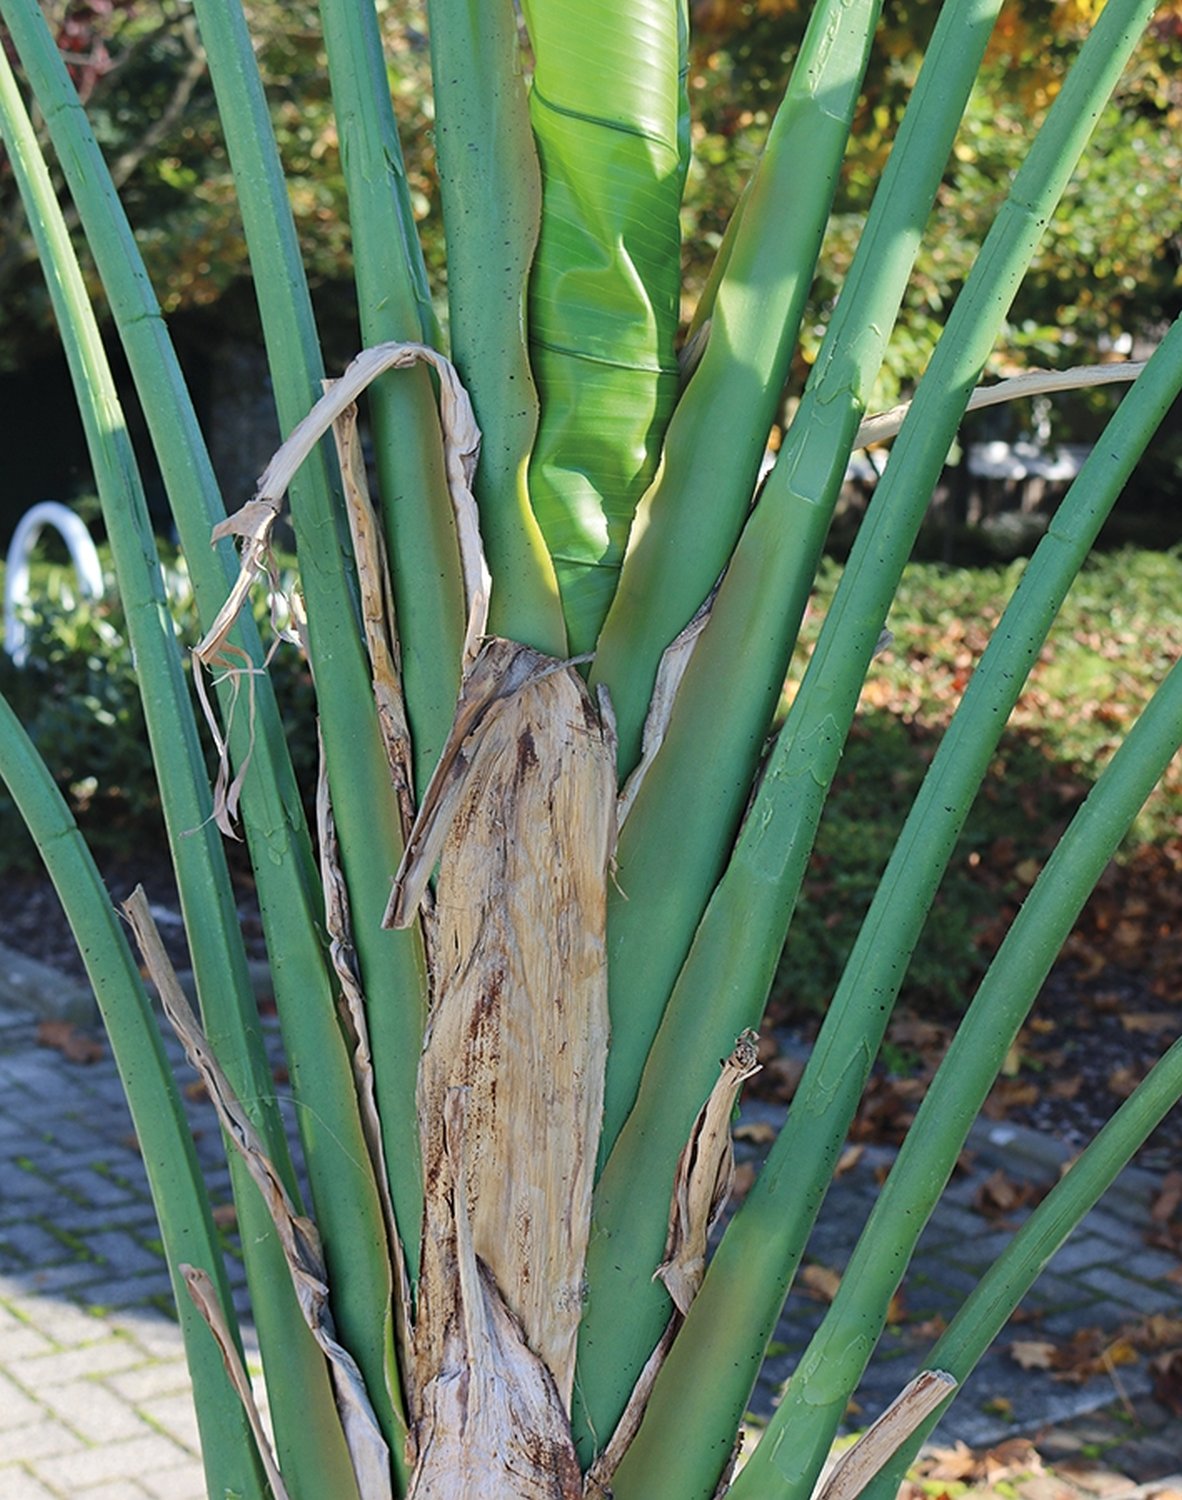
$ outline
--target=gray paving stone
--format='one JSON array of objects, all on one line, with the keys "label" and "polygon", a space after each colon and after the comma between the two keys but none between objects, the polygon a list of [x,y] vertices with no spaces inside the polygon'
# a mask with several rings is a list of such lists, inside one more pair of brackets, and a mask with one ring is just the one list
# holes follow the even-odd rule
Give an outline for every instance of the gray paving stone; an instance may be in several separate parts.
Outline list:
[{"label": "gray paving stone", "polygon": [[130,1196],[120,1207],[95,1207],[66,1201],[54,1210],[54,1217],[60,1229],[83,1238],[92,1233],[101,1233],[112,1228],[132,1228],[148,1232],[156,1223],[155,1213],[147,1196],[146,1182],[141,1197]]},{"label": "gray paving stone", "polygon": [[103,1383],[131,1404],[136,1405],[154,1398],[189,1391],[189,1380],[187,1366],[183,1358],[171,1360],[156,1360],[138,1367],[104,1377]]},{"label": "gray paving stone", "polygon": [[193,1399],[189,1390],[164,1396],[151,1397],[140,1404],[139,1411],[152,1425],[161,1430],[176,1443],[189,1450],[196,1456],[200,1454],[200,1441]]},{"label": "gray paving stone", "polygon": [[1085,1216],[1081,1223],[1079,1232],[1098,1235],[1109,1240],[1120,1248],[1122,1255],[1128,1252],[1131,1240],[1139,1239],[1141,1229],[1149,1223],[1148,1211],[1135,1211],[1131,1204],[1126,1203],[1126,1213],[1117,1214],[1102,1206],[1094,1209]]},{"label": "gray paving stone", "polygon": [[949,1259],[963,1266],[984,1269],[991,1265],[1007,1248],[1013,1237],[1012,1232],[1005,1230],[995,1230],[991,1232],[978,1233],[974,1236],[964,1236],[957,1242],[949,1246],[946,1252]]},{"label": "gray paving stone", "polygon": [[19,1361],[53,1352],[54,1346],[45,1336],[34,1329],[19,1325],[10,1331],[6,1331],[2,1336],[2,1354],[5,1364],[11,1368]]},{"label": "gray paving stone", "polygon": [[1119,1259],[1122,1253],[1121,1249],[1110,1241],[1097,1235],[1081,1233],[1070,1237],[1048,1264],[1050,1269],[1059,1274],[1068,1273],[1103,1263]]},{"label": "gray paving stone", "polygon": [[1102,1296],[1109,1297],[1144,1315],[1156,1313],[1182,1311],[1182,1298],[1175,1292],[1147,1285],[1123,1275],[1115,1269],[1097,1267],[1082,1273],[1080,1279]]},{"label": "gray paving stone", "polygon": [[175,1357],[184,1347],[179,1324],[159,1311],[132,1312],[115,1309],[107,1320],[110,1327],[127,1335],[153,1359],[159,1358],[168,1359]]},{"label": "gray paving stone", "polygon": [[78,1296],[84,1295],[85,1288],[109,1274],[109,1269],[96,1261],[88,1259],[76,1259],[62,1265],[27,1271],[23,1278],[25,1290],[46,1296],[63,1292]]},{"label": "gray paving stone", "polygon": [[22,1361],[19,1377],[22,1384],[33,1393],[40,1394],[58,1386],[91,1376],[99,1376],[142,1363],[145,1352],[127,1337],[109,1337],[89,1345]]},{"label": "gray paving stone", "polygon": [[143,1477],[143,1490],[155,1500],[206,1500],[206,1489],[203,1469],[199,1460],[193,1459],[188,1463],[175,1469],[163,1470]]},{"label": "gray paving stone", "polygon": [[147,1436],[86,1449],[80,1452],[34,1462],[32,1471],[46,1484],[72,1494],[103,1482],[118,1481],[134,1475],[138,1479],[152,1472],[175,1468],[183,1453],[168,1439],[157,1432]]},{"label": "gray paving stone", "polygon": [[12,1382],[4,1373],[0,1372],[0,1462],[5,1462],[5,1441],[3,1434],[6,1429],[19,1428],[41,1420],[45,1414],[43,1406]]},{"label": "gray paving stone", "polygon": [[146,1435],[151,1429],[134,1410],[114,1393],[95,1380],[77,1380],[40,1391],[40,1397],[56,1417],[89,1443],[96,1444]]},{"label": "gray paving stone", "polygon": [[942,1200],[924,1230],[919,1242],[921,1247],[931,1247],[948,1242],[962,1241],[966,1237],[975,1237],[980,1234],[982,1222],[979,1216],[955,1203]]},{"label": "gray paving stone", "polygon": [[11,1162],[0,1161],[0,1202],[4,1207],[6,1220],[27,1210],[22,1206],[53,1191],[49,1183],[34,1170],[22,1166],[15,1160]]},{"label": "gray paving stone", "polygon": [[918,1254],[911,1263],[905,1279],[905,1286],[919,1288],[928,1286],[965,1295],[976,1287],[980,1278],[975,1272],[955,1263],[938,1252],[931,1251]]},{"label": "gray paving stone", "polygon": [[87,1500],[145,1500],[147,1493],[139,1484],[131,1480],[121,1479],[94,1486],[88,1486],[83,1492]]},{"label": "gray paving stone", "polygon": [[28,1463],[32,1461],[77,1453],[85,1448],[82,1440],[59,1419],[43,1413],[39,1419],[17,1428],[10,1428],[0,1435],[0,1457],[5,1461]]},{"label": "gray paving stone", "polygon": [[103,1326],[92,1317],[69,1303],[51,1298],[42,1298],[30,1293],[25,1281],[5,1278],[0,1280],[0,1300],[25,1326],[34,1328],[57,1345],[72,1346],[92,1342],[106,1333]]},{"label": "gray paving stone", "polygon": [[[1079,1307],[1058,1312],[1043,1319],[1040,1325],[1040,1334],[1055,1339],[1069,1338],[1081,1330],[1094,1327],[1114,1328],[1130,1321],[1131,1312],[1128,1306],[1107,1301],[1097,1296],[1094,1300]],[[1121,1376],[1123,1382],[1124,1373],[1122,1369]]]},{"label": "gray paving stone", "polygon": [[119,1231],[109,1231],[87,1236],[87,1249],[108,1263],[112,1269],[124,1275],[135,1272],[157,1270],[163,1264],[163,1257],[159,1252],[148,1248],[125,1232]]},{"label": "gray paving stone", "polygon": [[142,1193],[142,1187],[139,1183],[133,1188],[119,1184],[106,1173],[89,1168],[72,1168],[58,1175],[57,1180],[60,1189],[74,1196],[76,1201],[92,1208],[109,1209],[116,1206],[121,1207],[136,1200]]},{"label": "gray paving stone", "polygon": [[97,1309],[104,1314],[109,1310],[142,1306],[158,1308],[162,1298],[172,1305],[172,1285],[167,1269],[163,1267],[156,1271],[125,1277],[111,1277],[110,1268],[104,1268],[106,1274],[100,1279],[83,1287],[78,1294],[90,1309]]},{"label": "gray paving stone", "polygon": [[[1163,1251],[1146,1249],[1124,1258],[1121,1263],[1122,1269],[1128,1273],[1145,1280],[1152,1280],[1167,1277],[1177,1272],[1182,1264],[1178,1259]],[[1182,1285],[1179,1285],[1178,1296],[1179,1306],[1182,1307]]]},{"label": "gray paving stone", "polygon": [[22,1466],[5,1464],[0,1461],[0,1494],[4,1495],[4,1500],[60,1500],[60,1496],[51,1491]]}]

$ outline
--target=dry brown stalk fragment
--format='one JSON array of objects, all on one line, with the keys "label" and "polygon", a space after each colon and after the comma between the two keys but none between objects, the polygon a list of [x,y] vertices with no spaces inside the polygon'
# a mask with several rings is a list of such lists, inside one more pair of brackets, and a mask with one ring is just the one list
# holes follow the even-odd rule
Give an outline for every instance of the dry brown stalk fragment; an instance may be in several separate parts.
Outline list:
[{"label": "dry brown stalk fragment", "polygon": [[730,1124],[735,1102],[743,1082],[759,1070],[756,1032],[742,1032],[730,1056],[721,1063],[720,1075],[694,1123],[676,1168],[664,1260],[655,1273],[664,1283],[678,1311],[685,1316],[704,1276],[708,1235],[729,1197],[734,1169]]},{"label": "dry brown stalk fragment", "polygon": [[717,584],[690,621],[666,649],[660,661],[652,695],[643,728],[641,758],[620,792],[618,818],[621,826],[631,810],[641,786],[662,746],[673,712],[678,689],[700,637],[708,621],[717,589]]},{"label": "dry brown stalk fragment", "polygon": [[840,1458],[817,1494],[816,1500],[855,1500],[911,1435],[957,1387],[957,1380],[947,1372],[924,1370],[909,1383],[882,1414]]},{"label": "dry brown stalk fragment", "polygon": [[255,669],[243,652],[229,643],[230,634],[257,578],[268,569],[271,533],[292,478],[321,438],[374,380],[389,369],[405,368],[421,361],[430,364],[438,377],[446,472],[455,519],[467,608],[464,666],[474,661],[487,621],[490,578],[481,543],[477,508],[471,487],[481,439],[469,401],[452,364],[429,346],[411,343],[386,343],[362,351],[329,388],[271,459],[259,481],[255,497],[213,529],[212,542],[233,536],[240,542],[240,574],[209,630],[194,649],[198,694],[218,752],[219,770],[215,800],[215,817],[222,830],[232,834],[234,807],[230,805],[230,792],[236,793],[246,768],[244,764],[231,784],[228,773],[228,751],[201,679],[201,667],[225,666],[236,681],[243,674],[250,680]]},{"label": "dry brown stalk fragment", "polygon": [[381,735],[399,805],[404,840],[414,819],[410,737],[401,684],[395,611],[384,540],[369,491],[357,427],[357,404],[347,406],[333,423],[332,431],[342,476],[346,512],[354,551],[364,632]]},{"label": "dry brown stalk fragment", "polygon": [[123,905],[166,1014],[183,1045],[189,1061],[201,1076],[227,1138],[239,1153],[272,1218],[305,1322],[327,1360],[336,1402],[361,1495],[368,1500],[392,1500],[389,1453],[357,1364],[336,1338],[328,1298],[326,1275],[318,1232],[312,1220],[298,1213],[265,1148],[263,1141],[235,1095],[179,984],[140,886]]},{"label": "dry brown stalk fragment", "polygon": [[[1135,380],[1145,368],[1145,363],[1128,361],[1056,371],[1032,370],[975,389],[967,401],[966,412],[1033,396],[1115,383],[1129,383]],[[865,419],[859,428],[853,444],[855,449],[891,439],[900,430],[912,402],[906,402]]]},{"label": "dry brown stalk fragment", "polygon": [[376,1094],[369,1029],[353,943],[346,882],[340,860],[323,752],[321,748],[317,793],[317,828],[330,958],[341,987],[340,1011],[350,1055],[362,1129],[381,1203],[396,1291],[394,1307],[400,1370],[411,1369],[411,1296],[403,1249],[390,1192]]},{"label": "dry brown stalk fragment", "polygon": [[664,1282],[674,1303],[674,1312],[639,1376],[610,1439],[586,1475],[586,1500],[603,1500],[611,1494],[611,1479],[640,1428],[657,1377],[704,1277],[708,1236],[729,1197],[734,1175],[734,1165],[730,1121],[741,1084],[761,1067],[757,1060],[758,1036],[753,1030],[741,1033],[730,1056],[720,1064],[720,1075],[695,1120],[675,1172],[664,1261],[654,1274]]},{"label": "dry brown stalk fragment", "polygon": [[196,1309],[209,1328],[220,1350],[229,1379],[244,1408],[274,1500],[288,1500],[287,1493],[254,1397],[250,1381],[211,1278],[204,1270],[182,1262],[178,1269]]}]

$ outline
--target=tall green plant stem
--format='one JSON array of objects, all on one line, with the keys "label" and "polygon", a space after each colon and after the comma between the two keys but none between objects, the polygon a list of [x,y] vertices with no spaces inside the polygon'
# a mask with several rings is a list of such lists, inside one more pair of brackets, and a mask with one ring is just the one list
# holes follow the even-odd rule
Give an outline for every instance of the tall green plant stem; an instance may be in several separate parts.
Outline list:
[{"label": "tall green plant stem", "polygon": [[608,686],[618,722],[620,774],[625,776],[639,760],[642,732],[661,653],[694,614],[722,572],[747,515],[768,436],[787,377],[881,7],[878,0],[828,0],[814,8],[784,98],[777,111],[760,162],[744,193],[742,212],[712,299],[709,335],[701,361],[676,406],[666,432],[661,466],[638,507],[618,588],[598,642],[591,682]]},{"label": "tall green plant stem", "polygon": [[[458,692],[465,611],[454,522],[448,496],[441,434],[432,382],[425,365],[384,374],[369,391],[376,462],[397,614],[404,690],[418,792],[421,796],[451,727]],[[327,0],[321,12],[350,213],[359,314],[364,344],[423,340],[439,347],[405,176],[374,6],[346,0]],[[269,125],[264,136],[274,153]]]},{"label": "tall green plant stem", "polygon": [[[2,70],[4,130],[43,266],[52,268],[49,283],[78,400],[139,675],[146,722],[187,930],[195,935],[192,958],[206,1031],[278,1168],[294,1193],[295,1181],[268,1068],[260,1044],[244,949],[225,858],[212,823],[212,804],[199,741],[183,675],[138,472],[98,332],[57,202],[5,59]],[[288,1373],[286,1388],[274,1392],[274,1419],[280,1454],[311,1483],[340,1484],[342,1496],[351,1493],[352,1472],[321,1356],[304,1325],[266,1207],[235,1154],[229,1161],[243,1234],[244,1258],[261,1337],[271,1341],[265,1365]],[[294,1368],[307,1387],[297,1400],[289,1379]]]},{"label": "tall green plant stem", "polygon": [[[1175,666],[1101,776],[1037,880],[988,971],[936,1075],[849,1262],[826,1318],[800,1361],[784,1399],[733,1492],[737,1500],[790,1500],[811,1490],[851,1394],[884,1326],[888,1304],[961,1150],[969,1128],[1080,909],[1142,805],[1182,741],[1182,665]],[[737,1234],[752,1248],[754,1230],[748,1225]]]},{"label": "tall green plant stem", "polygon": [[[178,1310],[193,1389],[208,1493],[238,1494],[245,1500],[264,1500],[266,1488],[253,1439],[239,1399],[227,1378],[221,1354],[188,1296],[176,1267],[183,1261],[205,1270],[215,1285],[224,1315],[237,1340],[237,1324],[223,1261],[189,1127],[140,975],[96,866],[49,772],[7,702],[0,696],[0,774],[37,845],[70,922],[94,990],[119,1073],[127,1091],[136,1137],[142,1152]],[[0,92],[7,92],[7,64],[0,61]]]},{"label": "tall green plant stem", "polygon": [[[404,1149],[415,1136],[414,1081],[426,1003],[425,961],[418,929],[392,933],[380,927],[391,876],[401,852],[401,831],[392,783],[381,742],[345,546],[338,533],[341,510],[322,444],[303,466],[290,490],[325,754],[352,913],[354,939],[367,998],[389,1182],[412,1276],[417,1268],[421,1191],[417,1153]],[[282,427],[291,430],[319,396],[323,371],[299,250],[257,70],[240,6],[199,2],[197,9],[215,86],[222,91],[222,119],[239,195]],[[370,1243],[378,1235],[378,1220],[366,1218]],[[356,1313],[364,1321],[366,1294],[361,1288]],[[369,1301],[370,1344],[378,1330]],[[309,1068],[317,1065],[316,1052],[307,1053]],[[417,304],[409,293],[406,318]]]},{"label": "tall green plant stem", "polygon": [[[324,910],[300,802],[269,678],[255,678],[253,724],[242,710],[232,715],[229,684],[222,690],[230,744],[236,763],[251,755],[251,772],[243,787],[241,813],[251,853],[315,1207],[330,1269],[374,1254],[371,1242],[357,1233],[358,1204],[374,1194],[356,1179],[358,1124],[333,999],[317,930]],[[131,231],[85,117],[78,105],[52,42],[38,16],[13,4],[5,11],[45,111],[135,378],[194,585],[201,620],[210,625],[238,571],[229,542],[211,550],[208,535],[225,513],[190,399]],[[373,1379],[365,1351],[380,1331],[371,1309],[386,1299],[371,1295],[374,1284],[356,1273],[337,1282],[344,1288],[336,1311],[344,1335]],[[252,618],[241,620],[236,639],[254,664],[263,659]],[[348,631],[348,608],[337,612],[338,628]],[[346,766],[345,784],[357,782]]]},{"label": "tall green plant stem", "polygon": [[[624,828],[619,853],[619,893],[609,908],[609,955],[616,977],[612,1014],[617,1037],[608,1082],[606,1138],[634,1098],[640,1070],[722,858],[720,833],[737,821],[784,672],[864,399],[870,372],[860,361],[881,323],[870,315],[829,335],[780,459],[744,532],[680,689],[664,745]],[[892,453],[803,682],[769,763],[765,783],[781,810],[773,837],[764,813],[747,821],[742,848],[791,894],[791,911],[821,810],[884,618],[966,402],[1038,240],[1148,14],[1145,1],[1123,0],[1098,22],[1017,178],[951,316]],[[641,930],[637,915],[657,902],[659,945]],[[860,308],[859,289],[874,285],[867,269],[838,306]],[[703,783],[700,748],[708,739],[718,752]],[[675,853],[684,878],[662,882],[660,871]],[[644,903],[625,899],[632,891],[645,891]]]},{"label": "tall green plant stem", "polygon": [[[1064,1241],[1078,1226],[1182,1094],[1182,1043],[1179,1039],[1157,1063],[1023,1225],[997,1261],[986,1272],[931,1351],[924,1368],[947,1370],[962,1385]],[[909,1468],[926,1438],[947,1409],[947,1404],[921,1426],[863,1493],[862,1500],[894,1500]]]},{"label": "tall green plant stem", "polygon": [[[732,1493],[778,1500],[805,1493],[814,1481],[846,1402],[878,1337],[892,1290],[903,1274],[914,1243],[951,1170],[967,1130],[1081,905],[1182,737],[1182,669],[1176,667],[1103,775],[1044,870],[994,961],[934,1082],[846,1273],[835,1304],[800,1363],[784,1402]],[[695,1449],[682,1463],[679,1449],[667,1440],[665,1404],[672,1392],[685,1391],[683,1357],[700,1350],[709,1325],[758,1329],[760,1351],[779,1310],[759,1306],[769,1297],[785,1247],[767,1191],[743,1206],[727,1233],[690,1314],[699,1318],[691,1351],[677,1346],[657,1385],[665,1391],[650,1409],[663,1442],[634,1444],[616,1477],[615,1493],[625,1500],[635,1496],[707,1496],[712,1493],[702,1465],[713,1453],[720,1468],[744,1406],[715,1388],[716,1427],[701,1437],[692,1419],[700,1414],[697,1400],[682,1418],[683,1445]],[[768,1163],[784,1183],[806,1146],[825,1152],[825,1142],[806,1138],[799,1130],[783,1132]],[[742,1381],[745,1392],[759,1367],[757,1352]],[[727,1292],[724,1320],[719,1322],[720,1296]]]},{"label": "tall green plant stem", "polygon": [[[856,254],[851,272],[784,448],[727,571],[713,614],[683,680],[664,742],[621,833],[617,881],[608,906],[613,1044],[606,1089],[603,1151],[607,1152],[635,1098],[648,1049],[711,892],[726,864],[755,773],[869,388],[879,368],[921,236],[1000,0],[952,0],[942,11]],[[664,877],[674,859],[680,874],[676,882]],[[704,766],[700,746],[718,745]],[[799,853],[799,839],[791,838],[784,848]],[[673,515],[664,544],[673,545]]]},{"label": "tall green plant stem", "polygon": [[524,315],[527,278],[538,235],[541,183],[523,80],[514,7],[510,0],[431,0],[428,7],[436,118],[436,146],[448,257],[448,292],[452,359],[471,398],[483,441],[474,486],[480,508],[482,538],[495,585],[490,602],[490,631],[559,657],[566,655],[566,632],[554,569],[528,496],[527,465],[538,422],[538,400],[526,348]]},{"label": "tall green plant stem", "polygon": [[555,564],[572,653],[592,651],[612,596],[636,502],[652,475],[678,383],[674,346],[679,299],[679,210],[682,182],[679,7],[664,0],[527,0],[524,9],[534,56],[530,111],[542,172],[541,230],[531,275],[528,319],[531,361],[543,408],[527,479],[533,506]]},{"label": "tall green plant stem", "polygon": [[[785,1131],[785,1151],[770,1163],[754,1194],[772,1194],[775,1202],[759,1232],[778,1236],[783,1256],[766,1285],[766,1302],[735,1374],[737,1404],[745,1401],[763,1353],[769,1314],[774,1319],[808,1237],[923,923],[998,740],[1060,606],[1142,449],[1182,387],[1182,324],[1175,325],[1110,423],[1052,521],[971,680],[912,807],[832,1001]],[[621,1308],[621,1316],[600,1320],[630,1365],[642,1359],[668,1318],[668,1297],[650,1278],[664,1246],[664,1216],[638,1212],[645,1182],[670,1179],[697,1105],[712,1084],[712,1062],[744,1027],[757,1025],[790,913],[789,893],[744,857],[745,837],[707,912],[657,1035],[638,1099],[596,1188],[594,1268],[606,1308]],[[665,1397],[660,1386],[640,1446],[669,1441],[686,1414],[676,1384]],[[693,1320],[670,1361],[687,1370],[706,1353]],[[771,801],[761,790],[752,811],[756,829]],[[682,1082],[674,1101],[665,1081],[675,1072]],[[701,1335],[706,1345],[715,1333],[707,1322]],[[744,1251],[732,1263],[739,1275]]]}]

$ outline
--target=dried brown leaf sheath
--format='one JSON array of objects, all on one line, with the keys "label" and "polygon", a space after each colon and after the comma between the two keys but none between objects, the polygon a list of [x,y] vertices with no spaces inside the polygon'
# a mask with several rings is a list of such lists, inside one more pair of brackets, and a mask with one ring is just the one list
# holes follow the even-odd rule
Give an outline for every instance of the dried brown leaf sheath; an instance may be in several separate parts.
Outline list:
[{"label": "dried brown leaf sheath", "polygon": [[734,1169],[729,1120],[742,1083],[759,1069],[756,1034],[748,1030],[739,1036],[732,1054],[722,1063],[719,1077],[697,1117],[676,1168],[664,1262],[655,1273],[663,1281],[678,1311],[684,1316],[703,1279],[709,1231],[729,1198]]},{"label": "dried brown leaf sheath", "polygon": [[[535,1409],[533,1436],[522,1430],[514,1441],[548,1448],[567,1428],[608,1034],[604,933],[607,868],[614,837],[614,744],[574,669],[509,641],[486,644],[465,681],[455,727],[426,796],[391,903],[396,919],[409,922],[431,869],[438,862],[435,996],[419,1075],[418,1102],[426,1200],[416,1343],[419,1436],[424,1465],[442,1443],[456,1443],[454,1402],[495,1399],[507,1428]],[[523,1487],[517,1460],[487,1493],[554,1496],[569,1493],[552,1462],[543,1488]],[[464,1283],[467,1235],[482,1272]],[[495,1372],[461,1378],[456,1363],[462,1351],[468,1369]]]}]

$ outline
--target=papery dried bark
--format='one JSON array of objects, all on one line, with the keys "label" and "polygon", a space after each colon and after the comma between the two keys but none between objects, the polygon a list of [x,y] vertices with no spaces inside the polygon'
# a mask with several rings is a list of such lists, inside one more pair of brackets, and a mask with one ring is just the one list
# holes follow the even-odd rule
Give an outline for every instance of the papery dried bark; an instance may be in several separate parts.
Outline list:
[{"label": "papery dried bark", "polygon": [[707,624],[718,589],[716,585],[690,621],[663,652],[659,665],[652,695],[643,726],[641,758],[620,791],[618,819],[621,826],[631,810],[637,795],[663,744],[674,709],[677,693],[699,639]]},{"label": "papery dried bark", "polygon": [[613,1433],[585,1477],[587,1500],[610,1500],[612,1477],[640,1428],[657,1378],[704,1277],[709,1232],[726,1205],[733,1184],[734,1164],[730,1123],[742,1082],[759,1070],[756,1033],[749,1030],[740,1035],[730,1056],[720,1063],[720,1075],[694,1121],[675,1170],[664,1259],[653,1276],[664,1281],[675,1308],[662,1335],[642,1369]]},{"label": "papery dried bark", "polygon": [[[491,640],[466,675],[454,728],[425,796],[391,899],[391,916],[407,924],[437,863],[435,997],[419,1072],[418,1106],[425,1192],[424,1230],[415,1343],[420,1453],[424,1464],[451,1438],[440,1427],[472,1399],[497,1402],[502,1443],[548,1453],[549,1478],[524,1482],[516,1469],[503,1471],[486,1493],[524,1497],[576,1494],[553,1445],[568,1423],[608,1037],[604,933],[607,873],[615,835],[615,749],[612,735],[573,668],[510,641]],[[472,1342],[478,1335],[494,1368],[478,1371]]]},{"label": "papery dried bark", "polygon": [[[970,394],[965,413],[1011,401],[1049,393],[1089,388],[1102,385],[1133,382],[1147,366],[1145,362],[1126,361],[1093,366],[1082,366],[1060,371],[1030,370],[1003,380],[979,386]],[[856,449],[889,440],[899,432],[911,405],[909,401],[864,419],[851,446]]]},{"label": "papery dried bark", "polygon": [[368,1022],[353,942],[347,888],[341,864],[323,751],[321,747],[316,803],[318,840],[330,958],[341,989],[340,1011],[356,1087],[360,1121],[381,1203],[395,1285],[395,1320],[400,1369],[404,1371],[411,1367],[411,1295],[402,1242],[390,1191],[377,1101]]},{"label": "papery dried bark", "polygon": [[472,1133],[465,1090],[456,1088],[444,1096],[427,1225],[432,1238],[432,1277],[420,1323],[430,1322],[430,1367],[419,1395],[419,1456],[408,1493],[409,1500],[582,1500],[582,1478],[565,1410],[549,1369],[526,1342],[520,1322],[509,1311],[490,1270],[474,1253],[467,1187]]}]

